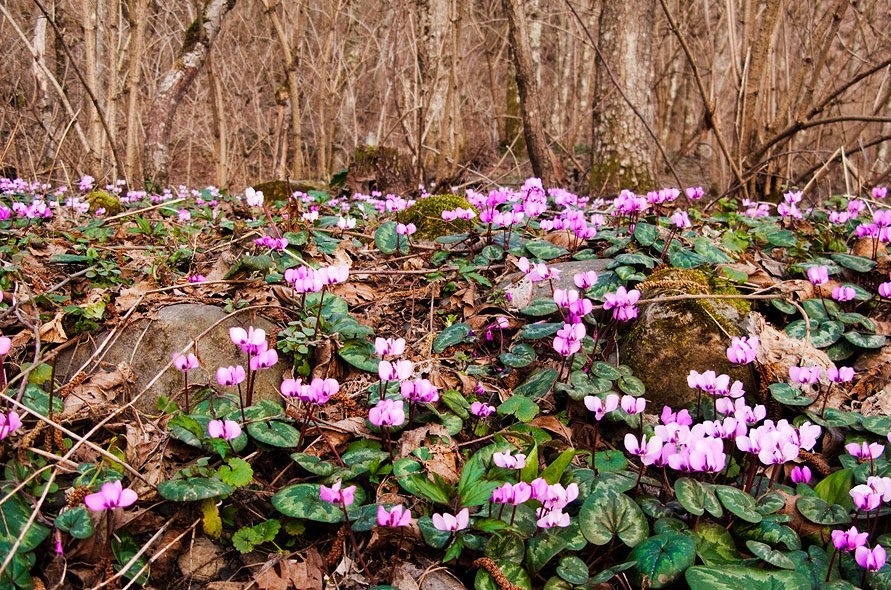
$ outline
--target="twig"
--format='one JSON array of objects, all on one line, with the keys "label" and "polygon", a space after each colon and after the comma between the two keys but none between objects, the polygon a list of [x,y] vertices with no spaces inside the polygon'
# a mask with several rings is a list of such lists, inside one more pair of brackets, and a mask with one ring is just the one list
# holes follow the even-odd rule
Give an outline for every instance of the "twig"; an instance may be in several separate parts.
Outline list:
[{"label": "twig", "polygon": [[[56,477],[56,472],[54,468],[49,479],[44,486],[43,491],[26,523],[21,530],[28,531],[36,519],[41,507],[47,496],[53,484]],[[18,536],[5,559],[0,567],[0,576],[2,576],[16,554],[17,550],[27,535],[23,533]]]}]

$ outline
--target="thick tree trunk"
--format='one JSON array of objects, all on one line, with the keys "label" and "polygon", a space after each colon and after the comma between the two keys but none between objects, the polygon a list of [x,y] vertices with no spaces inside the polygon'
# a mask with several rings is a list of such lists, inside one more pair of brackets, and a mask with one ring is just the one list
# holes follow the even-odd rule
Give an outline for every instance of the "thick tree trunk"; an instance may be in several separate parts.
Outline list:
[{"label": "thick tree trunk", "polygon": [[32,69],[37,85],[38,92],[36,105],[41,125],[46,133],[47,139],[45,146],[41,151],[40,158],[41,164],[45,161],[50,161],[54,157],[57,146],[55,125],[53,121],[53,104],[49,89],[50,84],[46,62],[47,31],[48,19],[42,15],[37,17],[33,34],[33,45],[34,51]]},{"label": "thick tree trunk", "polygon": [[521,112],[527,149],[533,173],[540,178],[546,186],[557,186],[563,184],[564,176],[561,166],[555,155],[548,145],[543,123],[543,115],[532,54],[523,0],[503,0],[504,9],[508,19],[511,54],[513,59]]},{"label": "thick tree trunk", "polygon": [[[617,89],[603,63],[597,62],[593,116],[592,163],[589,178],[589,187],[592,193],[615,193],[623,189],[643,191],[653,188],[652,162],[654,157],[652,140],[643,121],[633,111]],[[651,0],[626,0],[619,2],[604,2],[599,23],[599,42],[602,55],[628,99],[638,110],[647,122],[652,123],[654,116],[653,90],[654,76],[652,57],[652,45],[656,3]]]},{"label": "thick tree trunk", "polygon": [[235,0],[206,0],[201,12],[196,20],[187,29],[182,47],[172,67],[162,78],[147,118],[146,143],[144,162],[145,177],[154,184],[166,184],[168,177],[168,149],[174,116],[181,100],[206,61],[207,56],[221,28],[225,14],[235,5]]},{"label": "thick tree trunk", "polygon": [[128,20],[130,31],[130,37],[128,57],[127,98],[126,164],[125,162],[127,177],[133,180],[139,178],[139,131],[138,127],[140,99],[141,60],[143,56],[143,50],[147,20],[148,0],[128,0]]}]

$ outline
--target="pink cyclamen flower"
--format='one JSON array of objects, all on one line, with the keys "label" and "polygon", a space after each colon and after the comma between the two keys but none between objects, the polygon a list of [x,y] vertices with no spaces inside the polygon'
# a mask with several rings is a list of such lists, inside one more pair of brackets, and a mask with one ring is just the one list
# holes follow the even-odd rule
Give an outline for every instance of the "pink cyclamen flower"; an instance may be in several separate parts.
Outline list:
[{"label": "pink cyclamen flower", "polygon": [[789,368],[790,380],[799,384],[814,384],[818,382],[820,374],[820,368],[816,366],[810,367],[803,367],[793,366]]},{"label": "pink cyclamen flower", "polygon": [[470,406],[470,413],[478,417],[483,418],[490,416],[495,413],[496,409],[495,407],[488,404],[477,401],[474,401]]},{"label": "pink cyclamen flower", "polygon": [[648,441],[644,435],[639,440],[630,432],[625,435],[624,443],[626,450],[632,455],[639,457],[643,465],[652,465],[660,456],[662,451],[663,443],[662,439],[657,436],[653,436]]},{"label": "pink cyclamen flower", "polygon": [[685,409],[679,411],[675,413],[670,406],[664,406],[659,420],[665,425],[672,424],[677,424],[681,426],[689,426],[693,424],[692,416],[690,414],[689,410]]},{"label": "pink cyclamen flower", "polygon": [[882,282],[879,286],[877,291],[880,296],[884,298],[891,298],[891,282]]},{"label": "pink cyclamen flower", "polygon": [[874,199],[883,199],[887,196],[888,192],[887,187],[883,186],[876,186],[872,188],[871,194]]},{"label": "pink cyclamen flower", "polygon": [[176,368],[182,372],[186,372],[199,366],[199,362],[197,357],[194,354],[190,353],[186,355],[179,353],[175,353],[173,356],[173,363]]},{"label": "pink cyclamen flower", "polygon": [[704,189],[701,187],[687,187],[685,190],[686,197],[690,200],[696,200],[701,199],[704,195]]},{"label": "pink cyclamen flower", "polygon": [[829,380],[834,383],[844,383],[851,382],[855,375],[854,369],[850,367],[839,367],[841,368],[831,367],[826,370],[826,375]]},{"label": "pink cyclamen flower", "polygon": [[320,485],[320,498],[322,501],[345,506],[349,506],[353,504],[355,500],[354,496],[356,489],[355,485],[341,489],[342,482],[339,481],[330,487]]},{"label": "pink cyclamen flower", "polygon": [[594,413],[595,420],[600,421],[607,414],[617,409],[620,402],[620,397],[616,394],[608,394],[604,400],[596,396],[585,396],[584,403],[587,409]]},{"label": "pink cyclamen flower", "polygon": [[850,455],[860,460],[873,460],[877,458],[883,453],[885,449],[884,445],[876,442],[869,444],[865,441],[860,443],[850,443],[845,446],[845,448]]},{"label": "pink cyclamen flower", "polygon": [[495,452],[493,455],[493,463],[499,467],[509,469],[521,469],[525,467],[527,459],[526,454],[518,453],[512,456],[510,452]]},{"label": "pink cyclamen flower", "polygon": [[620,404],[623,410],[630,415],[634,415],[642,413],[646,406],[646,399],[643,397],[635,397],[630,395],[626,395],[621,397]]},{"label": "pink cyclamen flower", "polygon": [[492,493],[491,502],[502,504],[510,504],[516,506],[524,503],[532,498],[533,490],[530,484],[524,482],[520,482],[516,484],[506,483],[494,489]]},{"label": "pink cyclamen flower", "polygon": [[8,414],[0,413],[0,442],[7,437],[13,432],[22,426],[21,420],[18,414],[14,411],[10,411]]},{"label": "pink cyclamen flower", "polygon": [[400,385],[400,394],[407,400],[416,403],[434,403],[438,401],[440,397],[437,389],[428,379],[416,379],[411,381],[403,381]]},{"label": "pink cyclamen flower", "polygon": [[685,229],[691,227],[691,223],[689,218],[687,212],[682,210],[677,210],[671,217],[671,219],[674,224],[676,229]]},{"label": "pink cyclamen flower", "polygon": [[875,572],[880,570],[885,565],[887,558],[886,551],[882,545],[876,544],[872,551],[865,546],[857,547],[855,551],[855,559],[858,564],[869,572]]},{"label": "pink cyclamen flower", "polygon": [[828,274],[828,267],[824,266],[812,266],[807,269],[807,278],[816,286],[823,285],[829,281]]},{"label": "pink cyclamen flower", "polygon": [[409,236],[416,233],[417,229],[416,225],[412,223],[406,224],[398,223],[396,229],[397,234],[400,235]]},{"label": "pink cyclamen flower", "polygon": [[10,338],[6,337],[0,337],[0,357],[6,356],[9,352],[12,343]]},{"label": "pink cyclamen flower", "polygon": [[208,436],[211,438],[221,438],[227,441],[238,438],[242,432],[240,425],[236,422],[232,420],[213,420],[208,423]]},{"label": "pink cyclamen flower", "polygon": [[791,478],[794,484],[809,484],[812,478],[812,474],[810,468],[806,466],[803,467],[799,466],[795,466],[792,470],[791,474]]},{"label": "pink cyclamen flower", "polygon": [[730,362],[736,364],[747,364],[753,362],[756,358],[758,349],[760,342],[758,338],[754,337],[733,337],[731,345],[727,350],[727,357]]},{"label": "pink cyclamen flower", "polygon": [[128,488],[123,488],[121,482],[119,480],[111,482],[107,482],[103,484],[99,492],[87,495],[84,499],[84,503],[90,510],[97,511],[109,510],[120,507],[127,507],[135,503],[138,498],[137,493]]},{"label": "pink cyclamen flower", "polygon": [[223,386],[230,386],[237,385],[245,381],[246,375],[244,367],[240,365],[225,367],[221,367],[216,370],[216,378],[218,383]]},{"label": "pink cyclamen flower", "polygon": [[575,274],[573,278],[574,284],[581,289],[587,289],[593,287],[598,281],[598,274],[594,271],[589,271]]},{"label": "pink cyclamen flower", "polygon": [[567,527],[571,524],[571,519],[569,514],[563,512],[560,509],[548,510],[544,508],[539,508],[536,512],[537,519],[536,523],[538,527],[545,529],[556,527],[563,528]]},{"label": "pink cyclamen flower", "polygon": [[275,365],[278,361],[278,355],[275,349],[267,349],[250,357],[249,366],[252,371],[256,371],[262,369],[267,369]]},{"label": "pink cyclamen flower", "polygon": [[446,532],[456,532],[468,528],[469,524],[469,510],[466,507],[455,515],[447,513],[439,514],[433,514],[432,518],[433,526],[438,530]]},{"label": "pink cyclamen flower", "polygon": [[848,552],[865,545],[868,537],[868,532],[859,532],[855,526],[846,531],[838,530],[832,530],[831,535],[832,541],[835,548],[840,551]]},{"label": "pink cyclamen flower", "polygon": [[613,310],[613,318],[622,321],[628,321],[637,317],[638,309],[634,306],[640,297],[640,291],[634,289],[627,291],[623,285],[617,289],[616,293],[606,293],[603,306],[604,310]]},{"label": "pink cyclamen flower", "polygon": [[837,301],[842,302],[850,301],[856,298],[856,292],[853,287],[840,285],[833,288],[831,295],[832,299]]},{"label": "pink cyclamen flower", "polygon": [[388,356],[386,355],[399,356],[405,352],[406,342],[404,338],[386,338],[377,337],[374,344],[375,352],[380,356]]},{"label": "pink cyclamen flower", "polygon": [[878,492],[872,487],[865,484],[861,484],[852,488],[849,493],[853,500],[855,506],[860,510],[867,512],[875,509],[881,504],[882,498],[882,494]]},{"label": "pink cyclamen flower", "polygon": [[207,277],[198,273],[187,276],[187,281],[192,284],[203,283],[208,281]]},{"label": "pink cyclamen flower", "polygon": [[378,365],[378,373],[381,381],[402,381],[408,379],[411,375],[414,369],[414,365],[411,361],[405,360],[394,361],[394,362],[383,360]]},{"label": "pink cyclamen flower", "polygon": [[580,323],[570,324],[566,323],[558,332],[553,341],[553,349],[564,357],[570,356],[578,352],[581,348],[581,342],[585,335],[586,331],[585,325]]},{"label": "pink cyclamen flower", "polygon": [[400,505],[394,506],[389,512],[383,505],[379,505],[377,513],[377,522],[379,526],[393,528],[409,526],[411,522],[411,511]]},{"label": "pink cyclamen flower", "polygon": [[406,419],[402,400],[383,399],[376,406],[370,409],[368,417],[370,422],[374,425],[380,427],[397,427],[403,425]]},{"label": "pink cyclamen flower", "polygon": [[251,327],[246,330],[239,327],[230,328],[229,333],[231,341],[235,344],[240,347],[244,353],[253,355],[258,353],[267,347],[266,336],[265,330],[258,328]]}]

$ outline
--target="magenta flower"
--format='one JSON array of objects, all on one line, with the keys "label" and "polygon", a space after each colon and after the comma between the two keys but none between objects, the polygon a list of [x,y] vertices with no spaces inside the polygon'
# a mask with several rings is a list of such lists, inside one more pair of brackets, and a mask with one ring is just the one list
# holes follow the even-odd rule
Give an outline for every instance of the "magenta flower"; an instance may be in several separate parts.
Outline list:
[{"label": "magenta flower", "polygon": [[803,467],[799,466],[795,466],[792,470],[791,474],[791,478],[794,484],[809,484],[812,478],[812,474],[810,468],[806,466]]},{"label": "magenta flower", "polygon": [[228,441],[238,438],[241,434],[242,430],[239,424],[232,420],[213,420],[208,423],[208,436],[211,438],[221,438]]},{"label": "magenta flower", "polygon": [[871,487],[876,493],[880,494],[883,502],[887,502],[891,501],[891,477],[871,476],[867,478],[867,485]]},{"label": "magenta flower", "polygon": [[179,353],[175,353],[173,356],[173,365],[179,370],[183,372],[188,372],[189,370],[197,368],[200,364],[198,359],[194,354],[190,353],[186,355]]},{"label": "magenta flower", "polygon": [[839,368],[831,367],[826,370],[827,379],[834,383],[845,383],[853,380],[855,373],[853,368],[849,367],[843,367]]},{"label": "magenta flower", "polygon": [[677,210],[671,217],[671,219],[674,224],[676,229],[685,229],[691,227],[691,223],[689,218],[687,212],[682,210]]},{"label": "magenta flower", "polygon": [[488,404],[477,401],[474,401],[470,406],[470,413],[480,418],[484,418],[490,416],[495,413],[496,409],[495,407]]},{"label": "magenta flower", "polygon": [[856,298],[856,292],[853,287],[840,285],[833,288],[831,295],[832,299],[837,301],[842,302],[850,301]]},{"label": "magenta flower", "polygon": [[10,338],[6,337],[0,337],[0,357],[4,357],[8,354],[11,347],[12,342]]},{"label": "magenta flower", "polygon": [[802,384],[814,384],[818,382],[820,374],[820,368],[816,366],[810,367],[803,367],[793,366],[789,368],[790,380],[795,383]]},{"label": "magenta flower", "polygon": [[302,402],[310,404],[323,405],[334,395],[339,392],[340,388],[339,382],[335,379],[331,378],[326,379],[314,378],[310,384],[304,384],[298,379],[285,379],[281,384],[280,389],[283,395],[290,398],[297,397]]},{"label": "magenta flower", "polygon": [[817,286],[825,284],[829,281],[828,274],[828,267],[824,266],[812,266],[807,269],[807,277],[813,285]]},{"label": "magenta flower", "polygon": [[416,403],[436,403],[440,397],[437,389],[428,379],[416,379],[412,381],[403,381],[400,385],[400,394],[407,400]]},{"label": "magenta flower", "polygon": [[250,355],[254,355],[267,348],[266,335],[265,330],[258,328],[251,327],[246,330],[239,327],[230,328],[229,333],[231,341],[235,344],[240,347],[243,352]]},{"label": "magenta flower", "polygon": [[526,454],[518,453],[512,456],[510,452],[495,452],[493,455],[493,463],[499,467],[509,469],[521,469],[525,467],[527,459]]},{"label": "magenta flower", "polygon": [[402,381],[410,378],[414,369],[414,365],[411,361],[405,360],[394,361],[394,362],[383,360],[378,365],[378,373],[381,381]]},{"label": "magenta flower", "polygon": [[405,352],[406,342],[404,338],[386,338],[376,337],[374,345],[375,351],[381,357],[389,355],[396,356],[403,354]]},{"label": "magenta flower", "polygon": [[882,495],[869,485],[861,484],[852,488],[849,493],[853,500],[855,506],[860,510],[868,512],[877,508],[881,503],[882,499]]},{"label": "magenta flower", "polygon": [[831,535],[832,541],[835,548],[840,551],[849,552],[865,545],[868,537],[868,532],[859,532],[856,527],[853,527],[847,531],[837,530],[832,530]]},{"label": "magenta flower", "polygon": [[871,194],[873,198],[878,200],[883,199],[887,196],[888,192],[887,187],[883,186],[876,186],[872,188]]},{"label": "magenta flower", "polygon": [[353,504],[355,500],[355,496],[356,486],[354,485],[341,489],[342,482],[339,481],[330,487],[320,485],[320,499],[323,501],[344,506],[349,506]]},{"label": "magenta flower", "polygon": [[881,569],[885,565],[887,557],[886,551],[882,545],[876,544],[872,551],[865,546],[857,547],[855,551],[855,559],[858,564],[869,572],[875,572]]},{"label": "magenta flower", "polygon": [[433,526],[438,530],[446,532],[456,532],[468,528],[469,524],[469,510],[466,507],[455,515],[447,513],[439,514],[437,513],[432,515]]},{"label": "magenta flower", "polygon": [[627,291],[623,285],[617,289],[616,293],[606,293],[603,306],[604,310],[613,310],[613,318],[622,321],[628,321],[637,317],[638,311],[635,305],[640,297],[640,292],[635,289]]},{"label": "magenta flower", "polygon": [[192,284],[195,284],[207,282],[208,279],[204,275],[197,273],[187,276],[187,281]]},{"label": "magenta flower", "polygon": [[22,423],[18,414],[14,411],[10,411],[8,414],[0,413],[0,442],[7,437],[13,432],[22,426]]},{"label": "magenta flower", "polygon": [[685,189],[685,194],[690,201],[701,199],[704,195],[704,189],[701,187],[689,187]]},{"label": "magenta flower", "polygon": [[579,492],[578,484],[572,483],[565,487],[559,483],[548,485],[546,481],[542,478],[538,478],[530,484],[533,490],[533,497],[541,502],[544,508],[551,510],[561,510],[574,500],[578,498]]},{"label": "magenta flower", "polygon": [[223,386],[230,386],[237,385],[245,381],[246,375],[245,368],[238,364],[237,366],[223,367],[218,368],[216,372],[216,378],[218,383]]},{"label": "magenta flower", "polygon": [[845,446],[845,448],[850,455],[862,461],[867,460],[872,460],[877,458],[883,453],[885,449],[884,445],[876,442],[869,444],[865,441],[860,443],[850,443]]},{"label": "magenta flower", "polygon": [[84,503],[90,510],[97,511],[101,511],[114,509],[118,507],[127,507],[135,503],[138,498],[137,493],[128,488],[123,488],[121,482],[118,480],[111,482],[107,482],[103,484],[99,492],[87,495],[84,499]]},{"label": "magenta flower", "polygon": [[593,287],[598,281],[598,274],[594,271],[589,271],[575,274],[573,278],[574,284],[581,289],[587,289]]},{"label": "magenta flower", "polygon": [[379,526],[393,528],[409,526],[411,521],[411,514],[410,510],[404,508],[400,505],[394,506],[389,512],[383,505],[379,505],[377,512],[377,522]]},{"label": "magenta flower", "polygon": [[494,489],[490,500],[494,503],[505,504],[510,504],[516,506],[524,503],[532,498],[533,490],[529,483],[520,482],[516,484],[506,483]]},{"label": "magenta flower", "polygon": [[679,411],[675,413],[670,406],[664,406],[660,418],[661,422],[665,425],[675,423],[684,426],[688,426],[692,425],[693,421],[691,416],[689,410],[685,409]]},{"label": "magenta flower", "polygon": [[405,415],[403,402],[398,400],[385,399],[380,401],[377,405],[369,410],[368,419],[374,425],[380,427],[398,427],[405,423]]},{"label": "magenta flower", "polygon": [[760,342],[757,337],[733,337],[731,345],[727,350],[727,357],[730,362],[736,364],[747,364],[753,362],[756,358],[758,349]]},{"label": "magenta flower", "polygon": [[417,229],[416,225],[412,223],[406,224],[398,223],[396,229],[397,235],[409,236],[416,233]]},{"label": "magenta flower", "polygon": [[553,341],[553,349],[564,357],[570,356],[578,352],[581,348],[581,342],[585,335],[586,329],[583,323],[568,324],[567,322],[558,332]]},{"label": "magenta flower", "polygon": [[639,457],[643,465],[651,465],[660,457],[663,445],[663,441],[657,436],[653,436],[647,441],[645,436],[641,436],[640,441],[631,433],[626,433],[624,440],[624,444],[627,451],[632,455]]},{"label": "magenta flower", "polygon": [[878,293],[881,297],[886,298],[891,298],[891,282],[882,282],[878,287]]},{"label": "magenta flower", "polygon": [[275,349],[266,349],[250,357],[249,365],[252,372],[262,369],[267,369],[275,365],[278,361],[278,355]]}]

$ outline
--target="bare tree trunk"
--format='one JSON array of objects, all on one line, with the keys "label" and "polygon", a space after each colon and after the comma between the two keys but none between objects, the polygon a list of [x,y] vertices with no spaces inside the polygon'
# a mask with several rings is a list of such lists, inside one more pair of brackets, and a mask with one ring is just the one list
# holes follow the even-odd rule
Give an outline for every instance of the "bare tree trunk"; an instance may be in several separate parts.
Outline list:
[{"label": "bare tree trunk", "polygon": [[[100,29],[103,18],[104,4],[103,0],[83,0],[83,21],[82,26],[84,33],[85,76],[87,85],[95,94],[99,88],[100,70],[99,58],[100,50],[99,40],[102,35]],[[90,173],[99,178],[102,174],[102,157],[104,152],[103,129],[99,111],[96,104],[89,104],[88,109],[88,131],[94,157],[90,164]]]},{"label": "bare tree trunk", "polygon": [[[286,29],[277,11],[278,0],[263,0],[263,4],[276,32],[284,61],[288,98],[290,105],[290,117],[291,137],[290,146],[291,158],[290,175],[295,178],[302,178],[304,173],[304,164],[302,146],[302,130],[300,106],[300,95],[299,82],[297,74],[297,61]],[[295,2],[298,16],[292,28],[301,24],[302,20],[301,14],[302,2]]]},{"label": "bare tree trunk", "polygon": [[169,178],[168,157],[169,143],[174,116],[181,100],[202,67],[221,27],[226,13],[235,5],[235,0],[206,0],[201,12],[186,31],[182,46],[174,63],[161,80],[147,118],[146,141],[146,149],[144,159],[144,169],[146,177],[154,184],[165,184]]},{"label": "bare tree trunk", "polygon": [[148,0],[128,0],[128,19],[130,30],[130,40],[128,56],[128,68],[127,91],[128,95],[127,114],[126,149],[126,167],[128,179],[139,179],[139,128],[138,124],[139,110],[141,67],[147,17]]},{"label": "bare tree trunk", "polygon": [[41,161],[52,158],[56,150],[57,144],[52,112],[52,103],[49,88],[50,82],[47,75],[48,69],[46,65],[46,47],[48,19],[41,15],[37,17],[33,34],[33,45],[34,51],[32,69],[37,85],[38,92],[37,103],[37,108],[41,125],[46,133],[47,140],[40,156]]},{"label": "bare tree trunk", "polygon": [[538,87],[535,81],[535,67],[532,57],[523,0],[502,0],[508,22],[511,51],[514,64],[521,113],[528,154],[533,173],[541,179],[546,186],[557,186],[563,183],[564,177],[561,165],[548,144],[543,124],[543,118]]},{"label": "bare tree trunk", "polygon": [[[775,32],[779,15],[783,2],[779,0],[759,0],[763,13],[757,25],[757,34],[747,37],[750,41],[749,53],[750,57],[743,90],[743,109],[741,139],[742,150],[745,155],[755,148],[762,138],[760,136],[767,122],[771,120],[764,109],[768,101],[767,90],[770,80],[766,74],[769,63],[769,57],[773,52],[775,44]],[[751,22],[746,22],[746,29],[755,29],[756,25],[753,17]],[[758,125],[762,120],[764,124]]]},{"label": "bare tree trunk", "polygon": [[[606,67],[598,61],[596,69],[596,80],[593,116],[592,163],[589,178],[589,186],[592,192],[615,193],[624,188],[640,191],[649,190],[654,184],[652,162],[654,157],[653,144],[644,122],[633,111],[612,82]],[[652,43],[656,3],[651,0],[627,0],[619,2],[604,2],[599,23],[599,41],[602,57],[609,65],[618,84],[646,121],[652,122],[654,117],[653,90]]]},{"label": "bare tree trunk", "polygon": [[209,53],[207,57],[208,74],[212,97],[212,112],[214,123],[215,184],[219,187],[227,187],[229,183],[228,138],[228,128],[222,86],[219,76],[215,69],[215,62]]}]

